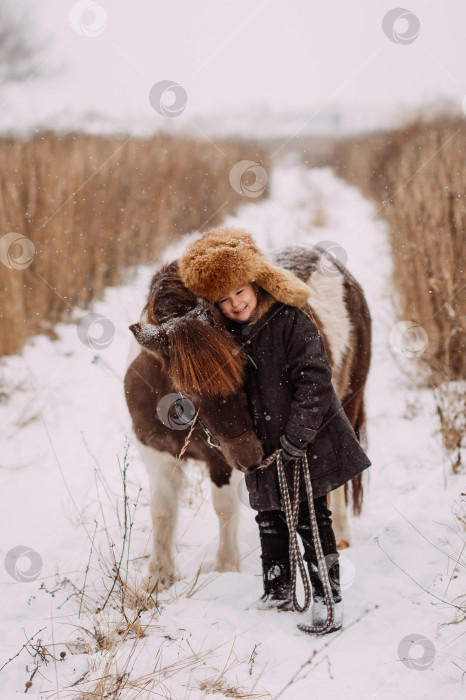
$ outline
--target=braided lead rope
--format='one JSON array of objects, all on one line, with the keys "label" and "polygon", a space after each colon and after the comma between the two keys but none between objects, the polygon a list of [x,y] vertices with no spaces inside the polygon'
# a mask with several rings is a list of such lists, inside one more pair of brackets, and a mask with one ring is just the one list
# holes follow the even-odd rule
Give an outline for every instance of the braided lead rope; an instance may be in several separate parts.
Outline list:
[{"label": "braided lead rope", "polygon": [[276,451],[272,453],[269,457],[264,460],[259,467],[261,469],[268,467],[271,464],[276,460],[279,454],[281,454],[282,450],[281,449],[277,449]]},{"label": "braided lead rope", "polygon": [[[306,455],[295,461],[293,474],[294,502],[292,508],[282,461],[282,450],[278,449],[262,463],[261,468],[265,468],[276,460],[279,482],[289,535],[290,548],[291,592],[293,609],[303,613],[309,609],[311,588],[297,540],[297,528],[299,504],[299,475],[302,468],[303,472],[306,488],[312,535],[317,557],[319,574],[323,584],[328,613],[327,618],[322,626],[297,625],[304,632],[315,634],[324,634],[333,625],[335,618],[335,606],[325,558],[322,547],[315,512],[313,495],[308,463]],[[303,606],[299,605],[296,596],[297,566],[298,564],[305,591],[305,600]]]},{"label": "braided lead rope", "polygon": [[311,521],[313,541],[317,556],[319,574],[323,585],[328,614],[326,620],[321,627],[317,626],[298,625],[298,628],[307,633],[324,634],[332,627],[335,619],[335,604],[331,587],[328,571],[319,533],[315,511],[312,487],[308,463],[306,454],[300,461],[302,465],[308,500],[309,513]]},{"label": "braided lead rope", "polygon": [[[308,579],[299,547],[297,537],[297,527],[299,503],[299,493],[296,489],[299,484],[299,462],[295,459],[293,471],[293,482],[295,493],[295,499],[292,507],[283,467],[281,450],[277,457],[277,470],[283,506],[284,508],[289,535],[289,549],[291,576],[291,594],[293,610],[303,613],[309,609],[311,598],[311,590],[310,583]],[[298,603],[296,595],[297,571],[297,565],[303,582],[305,593],[305,600],[302,606]]]}]

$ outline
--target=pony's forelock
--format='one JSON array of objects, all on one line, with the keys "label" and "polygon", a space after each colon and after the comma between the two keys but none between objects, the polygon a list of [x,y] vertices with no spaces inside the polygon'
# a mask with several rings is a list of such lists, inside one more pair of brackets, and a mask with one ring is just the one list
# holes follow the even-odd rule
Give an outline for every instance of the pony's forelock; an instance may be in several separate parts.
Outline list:
[{"label": "pony's forelock", "polygon": [[231,334],[226,329],[223,316],[214,304],[197,297],[184,286],[179,275],[178,263],[175,261],[162,267],[153,277],[145,309],[149,323],[158,326],[161,330],[166,341],[164,345],[164,362],[174,388],[179,391],[203,397],[216,398],[225,398],[239,391],[243,387],[245,356]]},{"label": "pony's forelock", "polygon": [[244,365],[245,355],[235,341],[228,333],[196,319],[180,319],[170,327],[168,334],[168,370],[175,389],[182,392],[212,398],[225,398],[241,390],[244,382]]}]

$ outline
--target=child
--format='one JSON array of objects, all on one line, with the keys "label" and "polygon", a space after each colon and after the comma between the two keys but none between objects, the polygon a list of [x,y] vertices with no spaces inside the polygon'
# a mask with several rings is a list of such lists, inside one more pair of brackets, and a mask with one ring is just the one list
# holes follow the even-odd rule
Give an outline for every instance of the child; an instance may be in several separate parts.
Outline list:
[{"label": "child", "polygon": [[[342,626],[342,605],[338,556],[326,494],[350,480],[370,465],[339,402],[331,382],[331,369],[322,339],[312,319],[305,311],[311,291],[296,275],[274,265],[264,257],[248,233],[237,229],[217,228],[209,231],[191,245],[179,261],[180,274],[185,286],[197,295],[217,304],[224,316],[227,327],[234,334],[249,357],[245,387],[256,433],[263,445],[265,455],[269,455],[281,447],[286,478],[293,503],[292,478],[294,461],[307,454],[313,490],[314,504],[320,537],[332,587],[336,611],[332,632]],[[262,554],[264,593],[257,607],[292,610],[289,536],[281,499],[275,461],[270,466],[245,476],[251,506],[256,510]],[[313,592],[313,610],[307,626],[322,625],[327,616],[323,584],[319,575],[316,553],[312,537],[305,485],[302,475],[299,486],[299,513],[297,530],[302,540]]]}]

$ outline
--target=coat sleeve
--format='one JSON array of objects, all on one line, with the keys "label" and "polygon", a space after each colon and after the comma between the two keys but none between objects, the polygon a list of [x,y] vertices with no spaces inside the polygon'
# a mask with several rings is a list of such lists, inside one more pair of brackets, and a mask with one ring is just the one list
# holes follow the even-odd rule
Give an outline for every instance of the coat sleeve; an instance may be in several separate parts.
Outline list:
[{"label": "coat sleeve", "polygon": [[284,338],[289,368],[289,373],[293,395],[290,413],[284,432],[302,447],[312,443],[330,405],[334,391],[331,381],[332,374],[331,369],[322,338],[318,333],[315,325],[310,317],[302,310],[289,308],[288,318],[284,328]]}]

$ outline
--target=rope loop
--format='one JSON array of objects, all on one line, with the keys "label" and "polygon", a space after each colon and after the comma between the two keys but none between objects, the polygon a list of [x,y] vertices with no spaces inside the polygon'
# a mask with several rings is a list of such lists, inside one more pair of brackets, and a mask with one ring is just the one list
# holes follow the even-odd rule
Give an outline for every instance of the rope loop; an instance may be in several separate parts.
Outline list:
[{"label": "rope loop", "polygon": [[[328,612],[326,621],[320,626],[309,626],[299,623],[298,628],[305,632],[313,634],[325,634],[333,625],[335,618],[335,606],[328,572],[320,538],[315,511],[314,500],[307,456],[294,460],[293,469],[293,481],[294,501],[292,505],[284,470],[282,450],[280,448],[263,461],[260,468],[266,468],[276,461],[281,495],[282,506],[284,510],[289,534],[289,542],[291,577],[291,597],[293,610],[302,613],[309,609],[311,601],[311,585],[309,581],[297,539],[297,531],[299,508],[299,485],[300,473],[303,473],[307,496],[312,535],[317,558],[319,575],[323,584],[325,598]],[[296,595],[297,569],[298,567],[303,582],[305,595],[304,604],[299,605]]]}]

